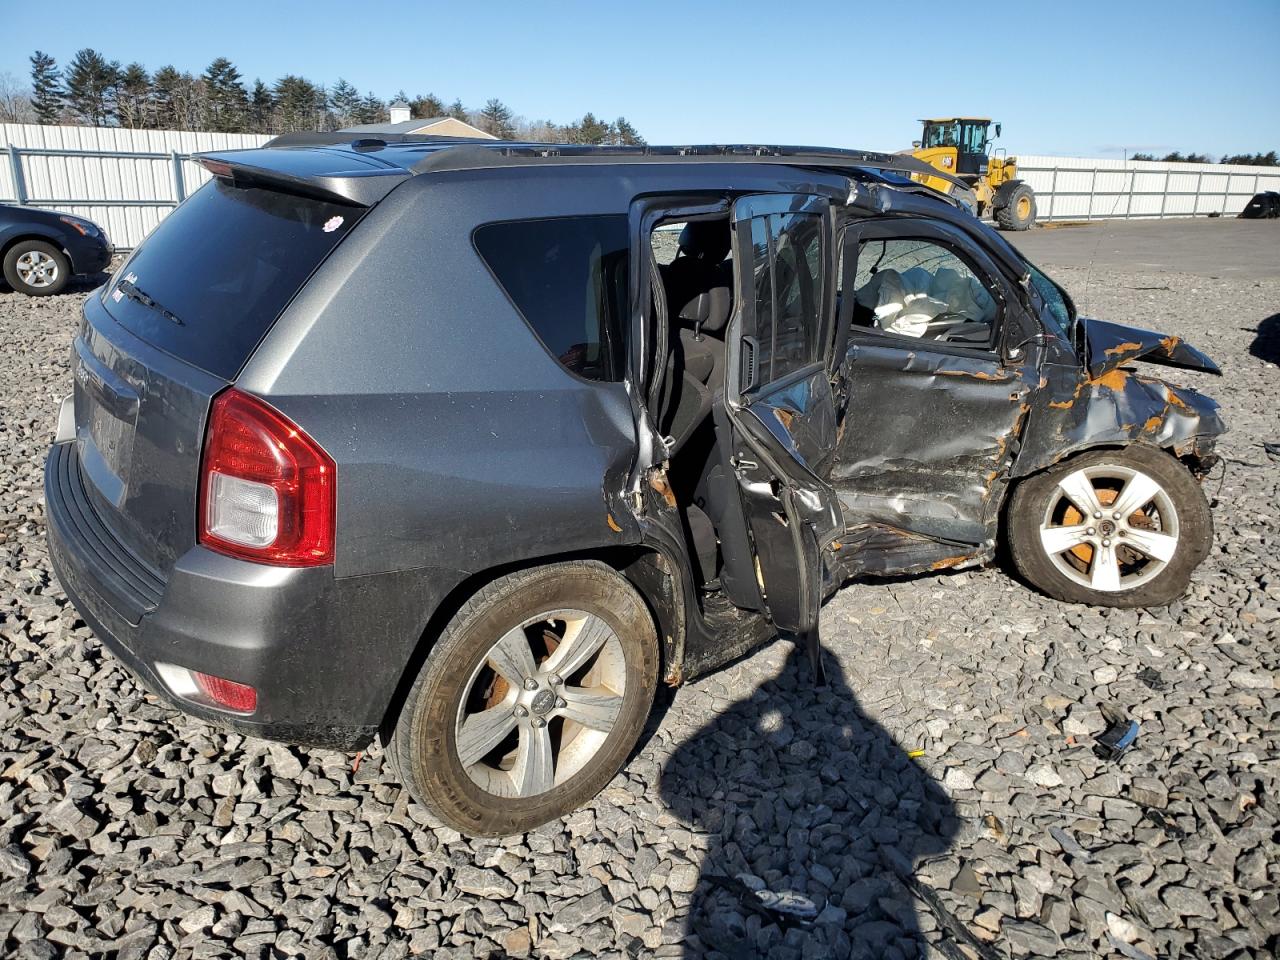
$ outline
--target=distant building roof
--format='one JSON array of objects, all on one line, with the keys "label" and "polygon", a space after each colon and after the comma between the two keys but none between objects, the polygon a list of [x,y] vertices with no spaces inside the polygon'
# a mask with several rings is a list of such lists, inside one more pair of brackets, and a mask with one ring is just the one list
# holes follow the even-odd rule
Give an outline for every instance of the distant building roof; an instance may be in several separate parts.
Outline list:
[{"label": "distant building roof", "polygon": [[388,123],[361,124],[345,128],[341,132],[377,134],[377,133],[396,134],[426,134],[494,140],[498,138],[464,121],[449,117],[437,117]]}]

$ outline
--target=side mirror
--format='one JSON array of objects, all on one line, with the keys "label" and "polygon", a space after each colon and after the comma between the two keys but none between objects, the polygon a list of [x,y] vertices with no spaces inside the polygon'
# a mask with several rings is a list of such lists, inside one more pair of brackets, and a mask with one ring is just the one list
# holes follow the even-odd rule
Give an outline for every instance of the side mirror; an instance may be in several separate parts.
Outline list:
[{"label": "side mirror", "polygon": [[995,136],[1000,138],[1001,134],[1001,124],[996,122],[995,127]]},{"label": "side mirror", "polygon": [[921,147],[922,142],[918,140],[912,142],[912,146],[917,149]]}]

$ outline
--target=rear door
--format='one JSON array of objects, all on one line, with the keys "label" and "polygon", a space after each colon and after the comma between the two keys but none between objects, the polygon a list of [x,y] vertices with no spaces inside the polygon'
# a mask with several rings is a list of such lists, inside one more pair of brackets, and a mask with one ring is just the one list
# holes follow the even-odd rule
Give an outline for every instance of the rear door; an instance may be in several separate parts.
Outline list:
[{"label": "rear door", "polygon": [[737,308],[729,329],[725,412],[730,424],[733,467],[756,560],[758,578],[770,616],[779,628],[803,634],[815,630],[822,592],[822,551],[843,529],[833,489],[821,479],[836,444],[835,406],[828,366],[834,317],[832,217],[827,199],[805,195],[759,195],[737,199],[733,211]]}]

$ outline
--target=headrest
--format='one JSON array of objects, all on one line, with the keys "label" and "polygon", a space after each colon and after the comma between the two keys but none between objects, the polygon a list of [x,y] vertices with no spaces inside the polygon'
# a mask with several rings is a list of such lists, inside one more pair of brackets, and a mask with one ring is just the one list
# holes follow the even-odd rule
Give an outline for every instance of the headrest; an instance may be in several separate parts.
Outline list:
[{"label": "headrest", "polygon": [[715,263],[725,259],[731,248],[731,239],[728,220],[709,220],[707,221],[693,221],[686,224],[679,237],[679,246],[684,255],[711,263]]},{"label": "headrest", "polygon": [[729,318],[732,303],[731,290],[726,286],[718,286],[697,294],[685,303],[678,315],[683,326],[696,328],[702,332],[714,334],[720,332],[725,326]]}]

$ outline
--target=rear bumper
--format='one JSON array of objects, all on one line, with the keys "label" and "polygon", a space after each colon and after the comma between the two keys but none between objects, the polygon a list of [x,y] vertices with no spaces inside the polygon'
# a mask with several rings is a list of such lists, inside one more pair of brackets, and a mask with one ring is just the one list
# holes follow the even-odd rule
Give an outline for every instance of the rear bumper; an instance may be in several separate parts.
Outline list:
[{"label": "rear bumper", "polygon": [[[108,527],[76,495],[82,488],[74,442],[52,447],[45,470],[48,544],[54,571],[77,610],[106,646],[158,695],[188,714],[245,734],[287,742],[348,750],[364,746],[377,732],[404,676],[433,605],[433,579],[425,571],[336,579],[331,567],[279,568],[244,562],[196,546],[183,555],[163,581],[156,575],[148,593],[136,569],[129,569]],[[252,685],[259,694],[254,714],[236,715],[176,696],[156,672],[156,663],[166,663]]]}]

